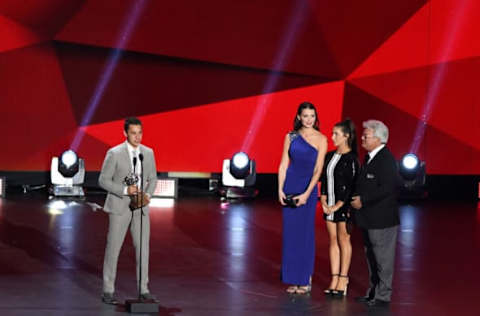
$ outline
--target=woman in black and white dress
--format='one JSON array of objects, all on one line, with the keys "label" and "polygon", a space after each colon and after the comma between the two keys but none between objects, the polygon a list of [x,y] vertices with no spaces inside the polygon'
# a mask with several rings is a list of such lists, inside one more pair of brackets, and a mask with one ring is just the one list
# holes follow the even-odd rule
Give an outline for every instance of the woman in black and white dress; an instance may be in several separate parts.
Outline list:
[{"label": "woman in black and white dress", "polygon": [[352,252],[352,248],[349,235],[346,224],[350,216],[350,201],[356,176],[359,169],[359,165],[357,155],[357,146],[355,130],[355,126],[351,120],[347,119],[334,125],[332,133],[332,140],[337,149],[326,154],[325,161],[321,178],[321,201],[327,228],[330,240],[329,253],[332,278],[329,287],[325,290],[325,294],[343,296],[347,294],[348,278],[348,273],[350,266]]}]

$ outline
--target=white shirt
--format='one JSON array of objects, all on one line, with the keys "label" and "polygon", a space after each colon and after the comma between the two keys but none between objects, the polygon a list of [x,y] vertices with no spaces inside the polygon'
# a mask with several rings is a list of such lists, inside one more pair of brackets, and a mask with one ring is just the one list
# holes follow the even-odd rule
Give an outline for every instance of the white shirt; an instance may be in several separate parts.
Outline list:
[{"label": "white shirt", "polygon": [[135,173],[138,175],[140,175],[141,168],[140,167],[139,152],[139,147],[135,148],[127,141],[126,142],[127,145],[130,161],[132,173],[134,169],[133,162],[133,158],[136,157],[137,163],[136,162]]},{"label": "white shirt", "polygon": [[382,144],[380,145],[370,152],[369,153],[369,159],[367,163],[368,164],[374,157],[379,151],[385,147],[385,144]]},{"label": "white shirt", "polygon": [[[136,157],[137,163],[136,162],[135,172],[139,177],[139,181],[141,181],[140,175],[141,169],[141,163],[139,157],[139,147],[135,148],[127,141],[126,142],[130,162],[132,173],[134,169],[133,162],[133,158]],[[129,187],[125,186],[123,192],[124,195],[128,195],[128,188]]]}]

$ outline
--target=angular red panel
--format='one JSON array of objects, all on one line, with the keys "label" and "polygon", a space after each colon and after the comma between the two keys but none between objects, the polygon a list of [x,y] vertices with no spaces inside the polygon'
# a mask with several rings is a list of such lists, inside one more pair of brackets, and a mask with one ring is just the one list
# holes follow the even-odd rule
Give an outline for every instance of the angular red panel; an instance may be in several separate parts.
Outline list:
[{"label": "angular red panel", "polygon": [[0,3],[0,13],[16,21],[26,27],[29,28],[39,36],[46,39],[52,39],[57,31],[62,28],[67,21],[76,13],[83,4],[84,0],[50,0],[46,1],[30,0],[24,0],[20,1],[16,0],[2,0]]},{"label": "angular red panel", "polygon": [[[91,105],[91,101],[95,93],[101,94],[97,107],[89,123],[92,124],[121,119],[127,116],[149,114],[250,96],[264,93],[267,86],[272,91],[284,90],[323,83],[328,79],[293,74],[279,73],[256,69],[170,58],[139,53],[123,52],[116,62],[112,76],[106,80],[107,66],[113,59],[114,52],[110,49],[68,44],[57,44],[56,49],[77,121],[81,123],[85,114]],[[115,104],[115,111],[111,111],[111,104]],[[96,89],[104,83],[104,89]]]},{"label": "angular red panel", "polygon": [[426,0],[409,0],[395,1],[373,0],[368,1],[345,0],[341,1],[310,1],[315,11],[317,22],[321,30],[320,34],[325,40],[343,76],[347,76],[372,53],[426,3]]},{"label": "angular red panel", "polygon": [[230,1],[214,0],[207,3],[195,1],[108,1],[87,1],[81,10],[57,36],[56,40],[108,47],[118,47],[120,35],[129,33],[124,28],[132,17],[135,5],[144,6],[142,15],[135,27],[125,49],[156,54],[266,69],[277,68],[284,71],[331,77],[333,80],[340,79],[353,69],[424,4],[427,0],[405,0],[401,2],[341,0],[337,1],[279,0],[272,6],[273,2]]},{"label": "angular red panel", "polygon": [[[220,63],[270,69],[276,66],[281,70],[292,72],[314,74],[338,78],[339,74],[335,64],[315,24],[315,20],[306,1],[279,0],[275,2],[274,9],[271,2],[232,1],[214,0],[207,3],[196,1],[119,1],[113,0],[101,1],[91,0],[86,2],[79,12],[56,37],[56,40],[105,47],[119,47],[121,36],[132,33],[124,48],[133,51]],[[134,13],[138,9],[142,12],[137,22],[134,21]],[[132,28],[126,27],[131,22]]]},{"label": "angular red panel", "polygon": [[[347,82],[345,89],[345,94],[342,117],[349,117],[353,119],[357,128],[357,136],[360,155],[363,159],[365,152],[361,146],[361,142],[360,137],[363,130],[362,123],[367,120],[372,119],[380,120],[386,124],[389,129],[390,135],[388,145],[394,155],[398,159],[409,151],[415,135],[416,126],[418,122],[417,118],[393,106],[387,102],[359,88],[352,84]],[[425,142],[421,142],[417,154],[422,160],[425,156],[424,147]]]},{"label": "angular red panel", "polygon": [[35,33],[19,24],[5,17],[0,15],[0,53],[6,51],[27,46],[35,44],[45,40],[36,35]]},{"label": "angular red panel", "polygon": [[432,0],[431,5],[431,62],[435,63],[478,56],[480,56],[480,42],[474,39],[478,36],[480,30],[480,2],[476,0]]},{"label": "angular red panel", "polygon": [[[322,126],[322,131],[329,135],[333,125],[340,120],[341,112],[341,103],[343,99],[343,81],[296,89],[274,93],[265,97],[269,99],[263,115],[257,122],[258,126],[251,126],[254,115],[262,112],[257,110],[258,105],[262,100],[262,96],[251,97],[151,115],[141,117],[144,123],[144,144],[154,147],[156,154],[158,171],[191,171],[220,172],[223,159],[231,157],[235,152],[241,150],[248,132],[252,127],[255,131],[252,144],[247,153],[257,161],[257,171],[274,173],[277,171],[285,135],[292,127],[293,121],[298,105],[303,101],[308,100],[317,105]],[[111,146],[124,140],[122,132],[122,120],[113,122],[95,125],[84,128],[88,134]]]},{"label": "angular red panel", "polygon": [[430,20],[430,4],[427,4],[419,10],[398,30],[356,68],[347,78],[351,79],[383,73],[387,73],[395,71],[400,71],[412,68],[423,66],[429,63],[429,44],[431,29],[429,28]]},{"label": "angular red panel", "polygon": [[348,78],[354,78],[376,74],[402,70],[459,59],[480,56],[480,42],[474,39],[480,31],[480,2],[476,0],[433,0],[428,3],[413,16],[361,64]]},{"label": "angular red panel", "polygon": [[[449,174],[463,175],[480,174],[480,152],[478,144],[473,143],[471,144],[462,142],[457,139],[452,137],[433,127],[429,126],[426,131],[425,136],[425,142],[428,149],[426,151],[425,160],[427,163],[427,172],[430,174],[438,174],[442,175]],[[475,147],[471,145],[477,145]]]},{"label": "angular red panel", "polygon": [[2,170],[45,170],[45,160],[30,160],[31,156],[38,152],[42,152],[59,138],[75,129],[76,125],[69,100],[62,77],[61,71],[53,48],[47,44],[10,51],[0,54],[0,85],[0,115],[7,123],[1,125],[1,135],[10,135],[4,138],[4,148],[8,148],[8,154],[0,155],[0,164]]},{"label": "angular red panel", "polygon": [[[344,111],[343,116],[353,117],[358,129],[358,136],[362,129],[361,125],[363,121],[370,119],[377,119],[382,121],[389,127],[390,135],[388,145],[398,160],[409,152],[414,138],[419,119],[371,95],[352,85],[347,83],[345,93]],[[428,174],[471,174],[480,173],[480,148],[472,146],[479,143],[465,143],[434,127],[428,125],[419,147],[418,156],[425,161]],[[471,133],[480,136],[478,125],[468,125]],[[455,125],[455,116],[450,114],[450,122]],[[362,149],[361,156],[365,153]]]},{"label": "angular red panel", "polygon": [[368,77],[352,80],[352,83],[373,95],[402,110],[420,119],[426,115],[428,124],[473,147],[480,148],[479,136],[478,132],[478,117],[471,115],[479,109],[477,89],[480,84],[478,74],[480,70],[480,58],[456,61],[444,64],[438,64],[423,68]]}]

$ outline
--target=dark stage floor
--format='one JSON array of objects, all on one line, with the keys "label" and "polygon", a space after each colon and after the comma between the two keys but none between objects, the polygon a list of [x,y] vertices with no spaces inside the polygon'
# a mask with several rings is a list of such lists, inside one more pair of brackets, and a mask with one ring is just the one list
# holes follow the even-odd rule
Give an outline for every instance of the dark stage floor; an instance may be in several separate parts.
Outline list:
[{"label": "dark stage floor", "polygon": [[[158,201],[151,211],[152,229],[150,269],[150,289],[161,303],[160,315],[434,315],[479,315],[480,299],[480,209],[478,204],[465,202],[425,201],[401,206],[402,223],[398,242],[393,300],[389,309],[370,310],[353,300],[354,296],[363,295],[368,280],[359,231],[353,233],[353,256],[348,297],[344,299],[327,299],[322,293],[329,281],[327,234],[321,214],[317,212],[317,232],[316,265],[311,296],[288,296],[284,291],[285,286],[279,281],[281,250],[281,209],[272,198],[239,203],[221,203],[218,198],[204,196]],[[47,200],[46,196],[31,194],[11,195],[0,201],[0,315],[117,315],[126,314],[123,306],[110,306],[101,303],[101,271],[107,227],[107,215],[101,211],[93,212],[83,201],[77,203]],[[122,300],[136,296],[132,240],[128,236],[119,261],[117,284],[117,293]],[[104,196],[96,194],[86,200],[103,204]]]}]

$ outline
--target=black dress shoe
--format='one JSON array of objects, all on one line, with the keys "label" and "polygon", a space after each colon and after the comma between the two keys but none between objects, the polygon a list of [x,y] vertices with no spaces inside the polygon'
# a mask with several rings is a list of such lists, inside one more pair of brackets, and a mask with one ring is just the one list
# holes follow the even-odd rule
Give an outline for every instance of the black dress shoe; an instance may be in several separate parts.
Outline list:
[{"label": "black dress shoe", "polygon": [[118,304],[118,300],[115,298],[114,293],[108,293],[104,292],[101,298],[103,303],[112,305],[116,305]]},{"label": "black dress shoe", "polygon": [[368,296],[361,296],[353,298],[355,299],[355,301],[363,303],[365,303],[371,300],[372,299]]},{"label": "black dress shoe", "polygon": [[140,299],[143,300],[150,300],[156,302],[158,301],[156,299],[151,293],[147,292],[145,293],[143,293],[140,295]]},{"label": "black dress shoe", "polygon": [[367,306],[372,307],[388,307],[390,302],[388,301],[381,300],[377,299],[373,299],[366,302]]}]

